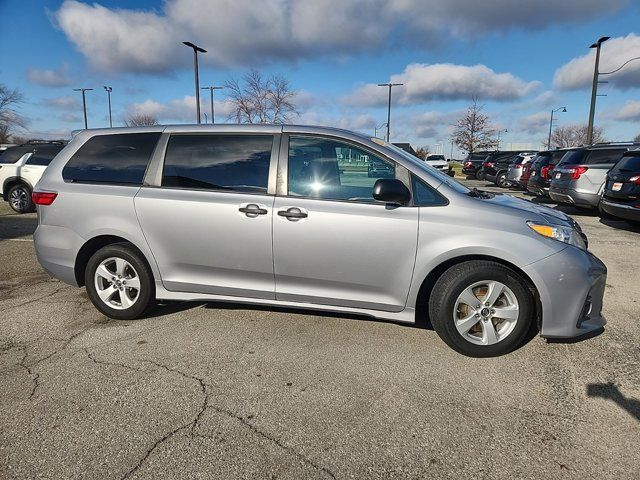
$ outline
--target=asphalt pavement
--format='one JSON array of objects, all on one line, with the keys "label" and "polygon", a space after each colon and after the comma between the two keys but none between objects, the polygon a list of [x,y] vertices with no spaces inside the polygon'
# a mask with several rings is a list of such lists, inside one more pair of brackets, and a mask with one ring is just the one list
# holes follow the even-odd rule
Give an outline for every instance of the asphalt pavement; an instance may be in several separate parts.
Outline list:
[{"label": "asphalt pavement", "polygon": [[[590,240],[590,248],[609,268],[604,310],[609,323],[603,335],[576,343],[548,342],[536,336],[515,352],[496,359],[470,359],[450,350],[432,330],[358,317],[231,305],[196,303],[163,305],[147,318],[135,321],[113,321],[95,311],[83,291],[51,279],[36,263],[32,238],[37,222],[35,214],[15,215],[0,201],[0,478],[105,479],[146,478],[289,478],[407,478],[640,479],[640,285],[639,280],[640,228],[623,221],[601,221],[597,216],[567,209],[580,223]],[[487,187],[485,182],[468,181],[471,186]]]}]

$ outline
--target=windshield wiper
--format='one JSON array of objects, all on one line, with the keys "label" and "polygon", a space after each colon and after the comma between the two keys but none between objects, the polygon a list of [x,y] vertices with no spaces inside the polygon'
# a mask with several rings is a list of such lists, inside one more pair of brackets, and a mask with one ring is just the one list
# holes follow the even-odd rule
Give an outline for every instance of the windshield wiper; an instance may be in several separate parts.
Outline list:
[{"label": "windshield wiper", "polygon": [[467,195],[471,197],[478,198],[488,199],[489,198],[493,198],[494,196],[492,193],[484,191],[479,190],[475,187],[469,191]]}]

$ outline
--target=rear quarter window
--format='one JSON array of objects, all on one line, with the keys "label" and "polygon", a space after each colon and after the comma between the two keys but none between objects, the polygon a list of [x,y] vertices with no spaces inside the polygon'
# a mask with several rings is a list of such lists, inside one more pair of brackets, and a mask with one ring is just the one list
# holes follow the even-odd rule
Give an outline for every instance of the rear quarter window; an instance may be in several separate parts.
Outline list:
[{"label": "rear quarter window", "polygon": [[626,149],[603,149],[601,150],[593,150],[589,153],[583,163],[587,165],[606,164],[614,164],[618,162],[621,158]]},{"label": "rear quarter window", "polygon": [[64,180],[69,182],[90,183],[103,183],[129,185],[141,185],[150,158],[160,136],[161,132],[151,133],[112,134],[104,135],[97,135],[91,138],[72,156],[63,169],[62,174]]},{"label": "rear quarter window", "polygon": [[26,162],[27,166],[28,165],[48,166],[55,156],[61,151],[63,147],[46,147],[36,147],[36,148],[33,154]]}]

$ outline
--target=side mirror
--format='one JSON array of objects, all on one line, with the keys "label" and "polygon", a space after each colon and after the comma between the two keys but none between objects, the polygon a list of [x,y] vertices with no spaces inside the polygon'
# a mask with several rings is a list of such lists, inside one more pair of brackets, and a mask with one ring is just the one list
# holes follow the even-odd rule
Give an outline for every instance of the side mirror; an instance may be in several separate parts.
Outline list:
[{"label": "side mirror", "polygon": [[378,179],[374,185],[372,194],[374,199],[384,203],[402,206],[407,204],[411,198],[410,190],[405,186],[403,182],[397,179]]}]

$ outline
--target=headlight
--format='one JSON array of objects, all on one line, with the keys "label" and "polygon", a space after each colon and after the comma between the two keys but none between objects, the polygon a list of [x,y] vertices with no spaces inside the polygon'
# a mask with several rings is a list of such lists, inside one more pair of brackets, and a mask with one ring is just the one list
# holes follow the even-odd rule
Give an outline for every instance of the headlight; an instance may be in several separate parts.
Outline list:
[{"label": "headlight", "polygon": [[546,224],[539,224],[534,222],[528,221],[527,224],[532,230],[543,236],[557,240],[586,250],[587,246],[581,234],[575,229],[571,227],[565,226]]}]

